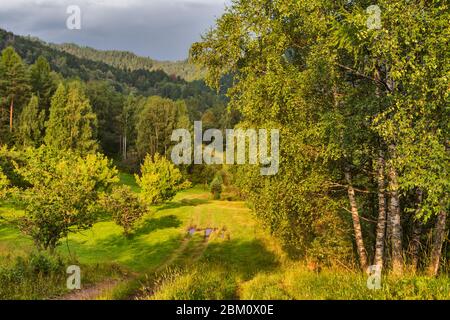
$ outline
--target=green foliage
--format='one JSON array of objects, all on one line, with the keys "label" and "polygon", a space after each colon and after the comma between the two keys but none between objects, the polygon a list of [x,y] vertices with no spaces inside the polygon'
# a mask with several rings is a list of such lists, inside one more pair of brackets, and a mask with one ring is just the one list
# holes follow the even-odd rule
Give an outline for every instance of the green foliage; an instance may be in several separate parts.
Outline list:
[{"label": "green foliage", "polygon": [[144,215],[146,210],[142,205],[138,196],[133,192],[129,186],[120,186],[118,187],[114,187],[110,194],[105,194],[100,201],[103,207],[112,217],[117,225],[121,226],[123,228],[125,236],[129,236],[136,222]]},{"label": "green foliage", "polygon": [[[339,23],[335,23],[335,39],[345,39],[339,48],[352,57],[353,68],[364,75],[380,77],[377,97],[371,98],[378,109],[376,114],[371,115],[372,122],[370,127],[390,149],[388,150],[390,163],[399,173],[399,187],[405,198],[419,189],[427,193],[421,203],[418,218],[426,222],[440,212],[448,209],[449,173],[449,159],[448,146],[449,126],[447,120],[450,116],[449,109],[448,75],[450,70],[450,59],[447,52],[449,28],[446,22],[449,17],[448,3],[437,1],[430,5],[421,2],[405,4],[400,1],[383,1],[377,4],[382,8],[382,28],[378,30],[366,30],[366,18],[360,6],[353,6]],[[414,202],[406,204],[406,212],[416,211]]]},{"label": "green foliage", "polygon": [[[251,0],[234,2],[211,30],[191,50],[192,59],[206,66],[208,83],[219,90],[223,76],[233,74],[233,86],[228,92],[231,108],[238,110],[249,127],[279,128],[281,135],[280,171],[275,177],[260,177],[256,170],[247,167],[239,173],[238,181],[262,222],[288,246],[303,255],[312,255],[321,261],[346,260],[352,257],[347,191],[348,182],[344,178],[344,172],[350,172],[354,185],[358,187],[357,200],[361,220],[377,218],[378,204],[372,196],[379,186],[373,179],[379,154],[384,152],[389,169],[398,174],[403,216],[413,210],[423,222],[448,209],[449,201],[448,105],[449,99],[448,10],[446,1],[425,2],[383,1],[376,3],[381,9],[382,29],[368,29],[367,24],[369,2],[289,1],[270,2]],[[373,248],[374,227],[363,221],[361,226],[368,245]],[[424,200],[418,205],[413,196],[416,190],[423,190]],[[403,229],[405,239],[410,238],[409,227]],[[393,181],[386,179],[390,184],[388,191],[396,190]]]},{"label": "green foliage", "polygon": [[185,171],[187,172],[189,179],[194,185],[198,184],[203,185],[206,189],[214,178],[217,173],[221,168],[221,165],[215,165],[199,164],[197,165],[193,165],[187,166]]},{"label": "green foliage", "polygon": [[177,192],[185,188],[189,187],[190,183],[188,181],[184,181],[182,174],[171,162],[157,153],[152,157],[151,155],[147,155],[141,167],[141,176],[136,175],[136,181],[141,189],[141,195],[144,202],[148,204],[158,204],[173,199]]},{"label": "green foliage", "polygon": [[0,200],[6,199],[8,188],[10,186],[10,182],[6,175],[3,172],[2,168],[0,166]]},{"label": "green foliage", "polygon": [[[343,162],[342,151],[344,126],[341,122],[344,117],[333,101],[333,91],[338,83],[343,83],[332,73],[334,64],[325,45],[314,40],[326,37],[328,16],[320,16],[322,10],[310,10],[310,6],[324,7],[324,15],[333,10],[320,1],[311,4],[304,1],[268,3],[257,1],[238,1],[218,20],[216,28],[207,33],[202,42],[194,44],[192,48],[192,58],[208,67],[208,83],[218,88],[223,75],[233,73],[235,85],[227,92],[231,99],[230,106],[241,113],[245,121],[242,127],[279,129],[282,139],[280,143],[280,172],[274,177],[261,177],[257,168],[245,165],[236,174],[236,182],[251,203],[256,215],[268,230],[282,240],[285,247],[291,254],[311,256],[330,263],[334,258],[344,260],[352,258],[351,239],[347,234],[348,221],[340,209],[345,202],[345,193],[336,193],[331,182],[342,183],[339,173]],[[293,59],[284,58],[289,48],[293,48]],[[349,123],[356,120],[348,118]],[[298,43],[302,43],[302,47],[298,48]]]},{"label": "green foliage", "polygon": [[[154,67],[151,71],[140,67],[138,61],[147,58],[136,58],[123,52],[112,53],[114,62],[107,58],[99,57],[97,52],[91,52],[83,53],[84,48],[76,49],[70,53],[58,47],[39,40],[18,36],[0,29],[0,50],[12,45],[28,64],[34,63],[41,56],[47,59],[53,71],[68,79],[78,78],[85,82],[98,80],[111,82],[118,91],[124,94],[134,90],[139,94],[147,96],[157,95],[175,100],[193,98],[200,103],[201,109],[205,109],[224,101],[225,96],[219,96],[212,90],[205,85],[203,81],[199,80],[187,82],[191,80],[204,77],[197,76],[197,67],[183,62],[155,62]],[[178,74],[187,78],[186,81],[173,74]],[[109,52],[104,54],[108,56]]]},{"label": "green foliage", "polygon": [[48,114],[50,108],[51,98],[56,88],[49,63],[42,55],[36,61],[30,68],[30,82],[32,89],[33,93],[39,98],[40,104],[45,113],[43,114]]},{"label": "green foliage", "polygon": [[53,251],[58,244],[61,238],[66,237],[69,233],[90,228],[95,221],[97,212],[96,204],[100,192],[106,191],[117,180],[117,171],[111,167],[110,163],[104,156],[92,154],[81,157],[69,151],[62,152],[48,147],[42,147],[38,149],[30,149],[25,150],[26,164],[17,167],[17,172],[32,186],[23,192],[22,199],[25,204],[25,216],[21,222],[21,228],[24,233],[32,237],[37,247]]},{"label": "green foliage", "polygon": [[1,92],[4,97],[7,97],[9,103],[15,98],[17,103],[27,97],[23,94],[29,89],[29,78],[24,62],[14,49],[13,47],[8,47],[2,51],[0,63]]},{"label": "green foliage", "polygon": [[111,156],[119,153],[118,147],[121,133],[119,120],[122,115],[122,108],[124,104],[124,98],[114,87],[109,81],[91,81],[86,86],[86,95],[89,99],[93,111],[97,118],[97,134],[101,149],[106,155]]},{"label": "green foliage", "polygon": [[[18,108],[19,113],[14,112],[14,118],[18,118],[21,110],[29,101],[30,94],[38,96],[40,110],[45,110],[46,122],[52,125],[46,142],[54,141],[59,146],[73,148],[70,143],[74,144],[81,139],[86,146],[74,146],[78,149],[96,149],[93,142],[98,138],[101,151],[117,160],[121,154],[125,169],[136,172],[144,154],[136,154],[139,116],[146,99],[150,96],[158,96],[177,101],[178,114],[177,125],[188,128],[193,121],[201,119],[204,112],[209,111],[213,113],[216,120],[215,127],[223,127],[225,123],[236,122],[236,117],[227,113],[225,96],[215,92],[200,80],[189,82],[172,75],[172,72],[191,73],[185,62],[154,62],[153,67],[143,67],[148,63],[147,59],[120,52],[110,52],[100,53],[89,49],[74,47],[73,55],[60,48],[35,39],[18,36],[0,29],[0,50],[10,46],[5,52],[9,67],[2,69],[11,71],[9,75],[0,73],[0,82],[4,81],[5,85],[0,86],[0,144],[21,144],[15,135],[9,128],[9,110],[11,98],[15,94],[14,106]],[[60,97],[59,111],[50,112],[52,98],[57,88],[57,84],[67,80],[80,79],[84,87],[77,94],[71,95],[72,84],[66,85],[65,95],[70,96],[75,100],[69,103]],[[158,126],[162,132],[151,132],[155,136],[164,137],[159,143],[166,146],[168,128]],[[9,84],[12,76],[17,76],[13,90]],[[160,69],[162,66],[172,70],[169,75]],[[86,108],[86,96],[89,100],[92,111]],[[149,144],[142,133],[142,144]],[[28,71],[20,57],[30,66],[28,75]],[[70,51],[73,45],[61,45]],[[90,113],[95,113],[98,123],[91,117]],[[63,139],[70,142],[65,146],[61,143]],[[80,118],[78,114],[83,108],[85,112]],[[64,124],[63,118],[72,118]],[[56,133],[61,129],[61,139]],[[166,151],[159,146],[161,154]],[[68,108],[63,112],[65,104]]]},{"label": "green foliage", "polygon": [[5,175],[9,182],[11,187],[18,187],[23,188],[29,186],[20,174],[17,173],[15,169],[17,165],[21,165],[24,164],[25,160],[22,152],[18,151],[14,148],[8,149],[7,146],[2,146],[0,149],[0,166],[4,175]]},{"label": "green foliage", "polygon": [[64,292],[65,276],[65,263],[64,259],[56,255],[49,255],[43,252],[32,252],[29,256],[23,257],[16,257],[11,266],[0,267],[0,285],[2,289],[0,292],[0,299],[37,299]]},{"label": "green foliage", "polygon": [[[15,108],[20,108],[27,102],[29,95],[29,78],[27,70],[21,58],[12,47],[8,47],[2,51],[0,62],[0,97],[2,97],[0,119],[0,144],[10,143],[11,136],[10,135],[13,129],[14,118],[17,112],[15,112]],[[9,132],[5,130],[9,125]],[[11,124],[10,116],[12,120]]]},{"label": "green foliage", "polygon": [[106,264],[92,266],[81,264],[77,261],[59,254],[51,254],[41,251],[34,251],[23,256],[16,256],[13,258],[2,259],[2,266],[0,266],[0,300],[35,300],[50,299],[67,293],[67,289],[66,285],[67,277],[66,270],[67,266],[75,264],[80,266],[82,270],[82,281],[83,285],[88,285],[103,280],[107,277],[117,276],[121,271],[116,265]]},{"label": "green foliage", "polygon": [[45,110],[41,109],[38,97],[33,94],[29,102],[23,109],[20,115],[19,125],[18,130],[17,137],[18,145],[26,147],[38,147],[43,141],[43,136],[45,116]]},{"label": "green foliage", "polygon": [[210,185],[210,190],[213,195],[214,200],[220,200],[221,195],[222,191],[222,187],[223,181],[221,176],[220,175],[216,175]]},{"label": "green foliage", "polygon": [[63,150],[75,150],[83,154],[95,152],[99,147],[95,139],[97,126],[97,117],[92,111],[89,99],[85,95],[81,82],[72,82],[65,86],[61,82],[52,98],[49,120],[46,123],[46,130],[45,143],[49,146]]},{"label": "green foliage", "polygon": [[56,255],[50,255],[44,252],[32,252],[29,257],[29,263],[28,267],[30,271],[34,274],[39,274],[48,275],[54,273],[64,272],[64,264],[63,260],[60,256]]},{"label": "green foliage", "polygon": [[167,156],[170,152],[172,144],[171,140],[171,136],[174,129],[181,128],[189,129],[190,125],[187,115],[187,109],[185,104],[182,100],[176,102],[169,99],[154,96],[147,99],[143,108],[139,115],[136,126],[137,134],[136,147],[142,159],[147,154],[153,155],[157,153]]}]

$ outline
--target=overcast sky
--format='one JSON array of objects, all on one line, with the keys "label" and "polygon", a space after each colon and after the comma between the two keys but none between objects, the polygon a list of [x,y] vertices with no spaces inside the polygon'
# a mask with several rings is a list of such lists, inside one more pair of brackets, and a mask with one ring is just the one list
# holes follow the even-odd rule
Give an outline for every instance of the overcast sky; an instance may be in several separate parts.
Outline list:
[{"label": "overcast sky", "polygon": [[[100,49],[107,49],[128,50],[142,56],[147,56],[160,60],[178,60],[187,58],[189,48],[192,43],[200,39],[200,35],[213,25],[215,20],[223,13],[225,6],[231,0],[0,0],[0,28],[22,35],[30,35],[38,37],[45,41],[56,43],[72,42]],[[81,10],[81,30],[69,30],[66,26],[66,21],[69,16],[66,12],[68,5],[78,5]]]}]

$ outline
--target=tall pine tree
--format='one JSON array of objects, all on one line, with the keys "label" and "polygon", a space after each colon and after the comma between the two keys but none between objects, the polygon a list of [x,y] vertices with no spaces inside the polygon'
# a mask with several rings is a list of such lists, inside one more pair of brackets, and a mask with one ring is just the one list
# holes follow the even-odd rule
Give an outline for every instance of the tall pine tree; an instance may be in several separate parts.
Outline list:
[{"label": "tall pine tree", "polygon": [[45,110],[40,109],[39,100],[37,96],[33,94],[29,102],[23,109],[20,115],[19,122],[17,137],[18,139],[18,144],[25,147],[30,146],[35,147],[39,146],[42,142],[44,126],[45,116]]},{"label": "tall pine tree", "polygon": [[94,152],[98,150],[98,145],[95,139],[97,123],[96,115],[92,111],[91,105],[85,94],[80,82],[71,82],[67,87],[60,83],[53,97],[51,103],[49,119],[46,124],[46,128],[45,143],[56,148],[76,150],[83,154]]},{"label": "tall pine tree", "polygon": [[48,62],[44,57],[40,56],[36,61],[30,68],[30,82],[32,87],[33,93],[39,97],[39,103],[41,108],[48,114],[50,106],[52,96],[56,88],[52,78],[51,70],[50,66]]},{"label": "tall pine tree", "polygon": [[[2,51],[0,62],[0,94],[4,99],[6,106],[2,106],[4,109],[2,113],[2,121],[9,122],[9,131],[12,132],[13,130],[15,107],[20,107],[27,102],[27,97],[30,89],[29,82],[29,77],[25,66],[21,58],[12,47],[8,47]],[[8,118],[4,116],[8,114]],[[9,112],[7,111],[9,106]]]}]

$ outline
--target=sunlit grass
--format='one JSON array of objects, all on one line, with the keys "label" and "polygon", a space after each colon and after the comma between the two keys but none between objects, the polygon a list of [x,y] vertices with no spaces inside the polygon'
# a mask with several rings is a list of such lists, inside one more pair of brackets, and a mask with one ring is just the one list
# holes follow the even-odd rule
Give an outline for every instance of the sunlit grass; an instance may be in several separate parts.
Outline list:
[{"label": "sunlit grass", "polygon": [[[122,228],[105,218],[88,230],[70,235],[60,243],[57,253],[69,261],[75,261],[81,265],[84,283],[96,283],[108,278],[119,280],[116,287],[101,294],[97,299],[121,299],[133,297],[143,299],[450,299],[450,282],[447,277],[433,278],[406,276],[402,278],[383,278],[382,290],[369,290],[366,285],[367,277],[360,273],[334,269],[324,269],[319,273],[312,272],[299,262],[291,262],[285,257],[276,241],[259,228],[250,211],[243,202],[211,200],[210,193],[200,186],[180,192],[171,202],[152,208],[138,223],[133,234],[128,238],[124,236]],[[21,234],[14,220],[24,213],[12,203],[1,203],[0,211],[0,267],[13,266],[17,256],[26,257],[33,249],[33,243],[30,238]],[[40,291],[37,285],[46,279],[36,278],[39,283],[33,283],[31,279],[25,279],[15,292],[15,297],[30,298],[44,298],[65,292],[65,275],[47,282]],[[140,192],[132,175],[121,174],[121,182],[132,187],[135,192]],[[208,238],[205,233],[207,228],[214,230]],[[195,228],[195,232],[189,236],[188,228]]]},{"label": "sunlit grass", "polygon": [[324,269],[320,273],[312,272],[300,263],[292,263],[273,272],[260,274],[251,280],[241,285],[241,298],[248,299],[268,300],[273,299],[320,300],[395,300],[426,299],[450,299],[450,279],[446,277],[433,278],[410,275],[399,277],[386,276],[382,278],[381,289],[375,290],[367,288],[367,276],[361,273],[348,271],[340,269]]},{"label": "sunlit grass", "polygon": [[140,192],[140,189],[136,182],[134,175],[128,173],[124,173],[122,171],[119,175],[119,183],[121,184],[130,186],[133,191],[136,192]]}]

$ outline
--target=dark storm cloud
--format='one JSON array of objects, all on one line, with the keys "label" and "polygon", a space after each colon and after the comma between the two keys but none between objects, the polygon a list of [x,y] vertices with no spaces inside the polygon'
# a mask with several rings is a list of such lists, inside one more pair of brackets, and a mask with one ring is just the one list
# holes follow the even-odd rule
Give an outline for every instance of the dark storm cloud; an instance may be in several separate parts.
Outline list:
[{"label": "dark storm cloud", "polygon": [[[143,56],[148,56],[161,60],[174,60],[183,59],[187,57],[190,44],[200,39],[200,35],[206,31],[223,12],[227,0],[79,0],[0,0],[0,27],[18,34],[36,36],[46,41],[55,43],[72,42],[101,49],[129,50]],[[77,5],[81,8],[82,18],[82,30],[67,30],[66,25],[67,16],[66,10],[68,5]]]}]

